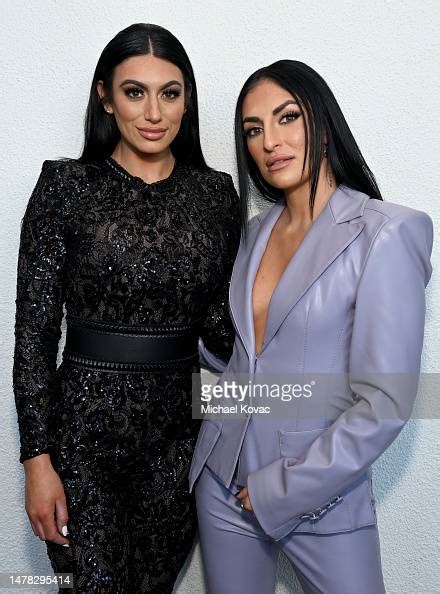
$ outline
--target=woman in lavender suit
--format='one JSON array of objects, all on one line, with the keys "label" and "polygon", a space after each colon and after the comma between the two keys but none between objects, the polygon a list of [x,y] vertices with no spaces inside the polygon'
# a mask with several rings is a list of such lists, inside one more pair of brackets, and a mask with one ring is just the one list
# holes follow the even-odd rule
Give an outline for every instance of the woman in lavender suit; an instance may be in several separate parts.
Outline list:
[{"label": "woman in lavender suit", "polygon": [[247,413],[236,418],[206,418],[200,432],[190,471],[190,489],[195,485],[202,554],[209,594],[268,594],[274,592],[277,551],[286,553],[306,594],[378,594],[385,593],[370,467],[395,439],[410,416],[417,390],[424,331],[425,289],[431,275],[432,221],[424,212],[383,201],[377,185],[327,84],[313,69],[299,62],[283,60],[255,72],[246,82],[237,100],[236,135],[241,197],[247,201],[249,179],[274,206],[250,222],[243,236],[231,279],[230,306],[237,334],[233,352],[224,374],[246,373],[253,382],[267,374],[326,375],[335,381],[324,382],[311,397],[293,398],[284,416]]}]

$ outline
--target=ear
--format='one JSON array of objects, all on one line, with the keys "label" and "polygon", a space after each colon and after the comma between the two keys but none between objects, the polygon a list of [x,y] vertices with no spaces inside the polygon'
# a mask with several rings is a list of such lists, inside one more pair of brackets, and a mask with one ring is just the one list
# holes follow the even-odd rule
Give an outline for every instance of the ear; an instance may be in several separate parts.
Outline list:
[{"label": "ear", "polygon": [[111,105],[111,103],[106,99],[105,95],[104,84],[102,80],[98,80],[100,81],[97,81],[96,89],[103,107],[103,108],[106,112],[107,113],[112,114],[113,112]]}]

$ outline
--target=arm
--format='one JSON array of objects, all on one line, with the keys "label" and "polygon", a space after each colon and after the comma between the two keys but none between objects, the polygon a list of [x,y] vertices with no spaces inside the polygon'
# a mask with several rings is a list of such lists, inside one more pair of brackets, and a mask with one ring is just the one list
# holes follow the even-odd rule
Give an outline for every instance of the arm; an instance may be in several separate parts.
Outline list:
[{"label": "arm", "polygon": [[21,445],[20,462],[48,452],[48,421],[50,415],[59,338],[61,334],[60,328],[63,312],[63,275],[66,251],[64,226],[62,210],[62,180],[59,164],[45,160],[39,178],[28,203],[22,223],[18,261],[13,382]]},{"label": "arm", "polygon": [[366,261],[358,287],[350,351],[349,378],[355,404],[341,414],[332,425],[321,433],[299,460],[282,458],[250,475],[248,479],[248,492],[256,516],[267,533],[277,538],[282,538],[299,524],[302,516],[326,505],[360,477],[397,436],[408,419],[416,396],[424,329],[425,305],[425,289],[431,274],[430,255],[432,247],[432,221],[422,212],[411,212],[387,221],[377,235]]},{"label": "arm", "polygon": [[62,531],[68,520],[67,506],[63,486],[59,477],[53,468],[48,452],[49,440],[48,422],[54,396],[53,389],[63,302],[63,274],[65,255],[64,227],[61,202],[62,194],[62,180],[60,168],[56,163],[45,161],[39,178],[30,199],[22,222],[18,263],[13,381],[21,444],[20,460],[25,468],[26,480],[26,509],[34,533],[42,539],[61,544],[68,544],[68,539],[63,536]]},{"label": "arm", "polygon": [[224,209],[225,215],[223,224],[226,244],[222,274],[212,295],[212,300],[208,306],[199,342],[200,363],[202,367],[212,371],[221,371],[225,369],[231,355],[235,337],[235,331],[230,317],[229,304],[229,285],[233,266],[237,252],[240,238],[239,198],[235,189],[230,175],[225,175],[225,179],[222,185],[222,191],[224,195]]}]

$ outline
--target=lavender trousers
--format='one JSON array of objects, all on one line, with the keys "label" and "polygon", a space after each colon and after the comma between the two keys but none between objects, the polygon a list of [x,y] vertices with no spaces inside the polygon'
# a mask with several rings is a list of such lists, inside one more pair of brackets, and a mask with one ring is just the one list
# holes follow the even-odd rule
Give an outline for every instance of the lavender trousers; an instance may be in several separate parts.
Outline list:
[{"label": "lavender trousers", "polygon": [[237,483],[235,474],[232,483],[228,489],[206,465],[195,485],[200,543],[208,594],[273,594],[275,590],[277,557],[281,549],[292,565],[305,594],[385,594],[380,554],[380,549],[377,526],[371,525],[348,532],[329,534],[293,533],[276,542],[264,532],[253,513],[242,509],[239,501],[235,496],[242,486]]}]

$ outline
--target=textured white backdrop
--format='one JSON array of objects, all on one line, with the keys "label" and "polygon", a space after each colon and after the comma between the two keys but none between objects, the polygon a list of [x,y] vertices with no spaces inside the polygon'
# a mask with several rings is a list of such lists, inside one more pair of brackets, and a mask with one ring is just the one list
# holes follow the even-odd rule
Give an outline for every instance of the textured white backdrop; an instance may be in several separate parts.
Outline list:
[{"label": "textured white backdrop", "polygon": [[[300,59],[318,70],[330,84],[369,164],[377,176],[385,199],[428,211],[439,233],[439,208],[439,56],[440,3],[436,0],[354,2],[346,0],[296,2],[276,0],[209,1],[107,0],[98,3],[87,0],[1,0],[1,55],[2,127],[0,165],[2,196],[0,245],[1,261],[1,342],[3,350],[0,362],[1,401],[0,486],[0,571],[11,570],[35,574],[49,571],[44,545],[32,534],[23,507],[23,471],[18,462],[18,438],[11,385],[16,261],[20,220],[44,159],[78,155],[82,144],[82,121],[94,67],[105,44],[121,29],[135,22],[152,22],[167,27],[182,41],[192,61],[198,83],[203,148],[210,165],[235,175],[232,132],[234,103],[242,83],[256,68],[281,58]],[[388,594],[440,594],[440,567],[438,563],[440,532],[440,445],[438,420],[411,421],[394,444],[375,465],[374,480],[377,498],[384,571]],[[439,275],[435,272],[428,291],[428,306],[423,371],[439,372],[440,320],[434,305],[440,296]],[[177,594],[204,592],[198,546],[178,581]],[[280,558],[277,594],[301,592],[288,565]],[[435,270],[440,264],[437,242],[433,259]]]}]

